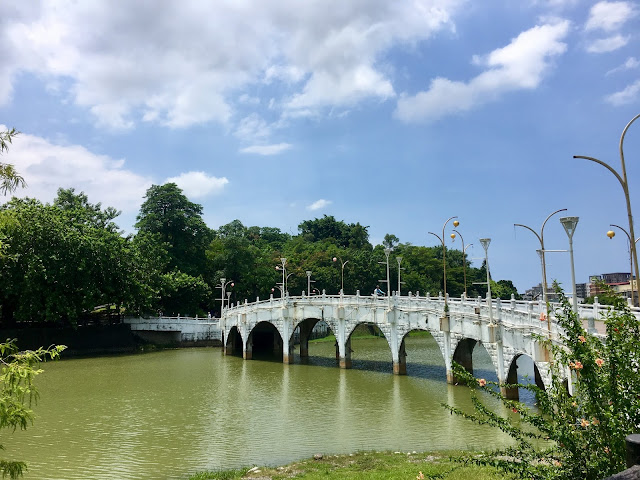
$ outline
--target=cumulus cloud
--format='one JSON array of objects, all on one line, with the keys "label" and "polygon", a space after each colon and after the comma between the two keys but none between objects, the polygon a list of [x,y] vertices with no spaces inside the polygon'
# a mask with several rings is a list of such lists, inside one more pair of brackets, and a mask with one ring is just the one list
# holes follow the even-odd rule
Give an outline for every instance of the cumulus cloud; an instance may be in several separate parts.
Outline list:
[{"label": "cumulus cloud", "polygon": [[615,106],[624,106],[636,101],[640,98],[640,80],[637,81],[629,85],[624,89],[622,91],[616,92],[605,97],[605,101]]},{"label": "cumulus cloud", "polygon": [[[59,145],[40,137],[23,133],[16,137],[9,152],[3,156],[3,161],[14,164],[17,170],[24,178],[27,183],[27,188],[16,191],[14,195],[22,197],[28,196],[39,199],[44,202],[51,202],[55,198],[58,188],[72,188],[86,193],[92,203],[100,202],[105,206],[111,206],[126,213],[134,213],[139,209],[146,191],[153,184],[151,179],[137,174],[125,168],[125,159],[113,159],[107,156],[95,154],[83,147],[75,145]],[[0,130],[6,128],[0,125]]]},{"label": "cumulus cloud", "polygon": [[291,112],[317,112],[326,107],[349,106],[364,99],[385,100],[396,96],[383,60],[385,53],[398,45],[411,44],[427,39],[444,30],[454,31],[453,16],[466,0],[413,0],[409,2],[391,2],[387,0],[300,2],[296,0],[249,0],[241,2],[204,2],[200,0],[133,2],[126,9],[116,8],[107,0],[80,2],[73,0],[51,0],[46,2],[12,2],[6,5],[0,18],[0,40],[3,46],[3,60],[0,64],[0,103],[10,101],[12,87],[19,73],[31,73],[46,82],[54,83],[62,79],[72,101],[93,114],[99,124],[119,129],[134,128],[141,120],[178,129],[213,121],[229,125],[244,106],[270,101],[246,93],[249,87],[279,82],[269,93],[278,92],[275,104]]},{"label": "cumulus cloud", "polygon": [[543,79],[550,67],[550,59],[565,52],[566,44],[561,41],[568,34],[569,22],[565,20],[537,26],[523,32],[508,45],[497,49],[484,56],[475,56],[472,63],[487,68],[482,73],[467,82],[455,81],[439,77],[432,80],[428,90],[420,92],[415,95],[403,95],[398,101],[395,116],[405,122],[433,121],[441,117],[467,111],[483,103],[497,99],[505,92],[527,89],[535,89]]},{"label": "cumulus cloud", "polygon": [[587,51],[591,53],[605,53],[613,51],[618,49],[626,45],[629,41],[629,37],[625,37],[620,34],[609,37],[595,40],[589,43],[587,47]]},{"label": "cumulus cloud", "polygon": [[608,32],[616,31],[628,20],[633,17],[636,13],[632,3],[623,1],[601,1],[592,6],[588,19],[585,25],[585,30],[602,30]]},{"label": "cumulus cloud", "polygon": [[239,151],[242,153],[255,154],[267,156],[274,155],[278,154],[290,149],[292,145],[288,143],[278,143],[280,144],[264,145],[255,145],[243,148]]},{"label": "cumulus cloud", "polygon": [[307,206],[307,210],[314,211],[322,209],[330,205],[332,202],[328,200],[322,199],[320,199]]},{"label": "cumulus cloud", "polygon": [[211,176],[201,171],[184,172],[177,176],[166,179],[165,183],[174,183],[181,188],[187,197],[192,198],[203,198],[213,194],[218,194],[222,192],[224,188],[229,182],[226,177],[217,177]]}]

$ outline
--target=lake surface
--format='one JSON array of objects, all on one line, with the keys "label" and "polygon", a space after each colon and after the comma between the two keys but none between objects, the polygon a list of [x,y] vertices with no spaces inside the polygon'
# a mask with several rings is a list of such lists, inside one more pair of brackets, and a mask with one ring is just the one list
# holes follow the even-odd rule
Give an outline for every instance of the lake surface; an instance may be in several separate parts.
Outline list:
[{"label": "lake surface", "polygon": [[[442,402],[470,410],[469,389],[446,384],[443,358],[431,336],[407,337],[407,376],[393,376],[390,351],[384,339],[353,339],[353,370],[336,368],[334,343],[310,343],[310,363],[285,365],[278,361],[250,360],[222,355],[221,349],[210,348],[170,350],[136,355],[66,360],[44,364],[45,372],[36,379],[42,396],[35,409],[37,419],[27,431],[2,431],[3,457],[27,461],[29,468],[24,479],[63,480],[185,479],[196,471],[232,468],[249,465],[282,464],[318,453],[330,454],[369,450],[416,451],[455,449],[478,449],[502,445],[507,441],[501,433],[475,425],[444,410]],[[496,379],[488,355],[481,346],[474,349],[476,376]]]}]

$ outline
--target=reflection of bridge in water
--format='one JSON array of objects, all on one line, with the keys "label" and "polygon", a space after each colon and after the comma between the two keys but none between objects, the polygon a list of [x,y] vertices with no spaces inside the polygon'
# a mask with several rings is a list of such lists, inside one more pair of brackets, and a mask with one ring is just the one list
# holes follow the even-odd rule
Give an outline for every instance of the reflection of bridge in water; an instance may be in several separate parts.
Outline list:
[{"label": "reflection of bridge in water", "polygon": [[[472,372],[472,351],[479,342],[485,347],[490,356],[500,382],[517,383],[517,359],[524,354],[533,360],[535,383],[542,387],[550,383],[549,360],[548,351],[537,337],[558,338],[558,328],[552,313],[550,323],[541,314],[547,313],[544,302],[508,301],[458,298],[448,298],[448,315],[444,312],[445,302],[443,297],[394,296],[388,297],[324,295],[291,297],[240,304],[224,310],[220,323],[224,354],[242,354],[244,359],[251,359],[254,351],[266,349],[282,355],[283,363],[292,363],[294,358],[294,332],[299,332],[301,358],[308,357],[308,343],[310,334],[317,322],[325,321],[336,337],[336,357],[341,368],[351,368],[351,335],[359,324],[373,324],[379,328],[390,346],[394,374],[406,374],[405,339],[409,332],[416,330],[429,331],[436,341],[443,356],[448,383],[456,382],[451,369],[453,360]],[[605,306],[593,305],[580,305],[580,317],[584,319],[598,319]],[[512,398],[518,398],[515,390],[504,392]]]}]

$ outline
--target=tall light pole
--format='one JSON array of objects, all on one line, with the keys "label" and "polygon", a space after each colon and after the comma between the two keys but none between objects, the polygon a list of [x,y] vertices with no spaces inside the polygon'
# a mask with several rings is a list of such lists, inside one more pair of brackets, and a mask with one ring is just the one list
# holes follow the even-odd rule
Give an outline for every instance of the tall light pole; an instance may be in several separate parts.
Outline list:
[{"label": "tall light pole", "polygon": [[380,264],[386,264],[386,280],[379,280],[379,282],[386,282],[387,292],[387,297],[391,296],[390,295],[390,279],[389,260],[389,256],[393,248],[387,247],[383,249],[385,254],[386,259],[385,262],[377,262]]},{"label": "tall light pole", "polygon": [[488,250],[491,240],[490,238],[483,238],[479,240],[485,252],[486,281],[488,290],[489,310],[489,314],[490,324],[493,325],[492,303],[492,299],[490,277],[490,273],[488,259]]},{"label": "tall light pole", "polygon": [[308,270],[306,271],[307,279],[307,284],[308,286],[307,291],[307,295],[311,295],[311,277],[312,271]]},{"label": "tall light pole", "polygon": [[[631,264],[630,279],[630,290],[632,301],[633,302],[634,295],[634,291],[633,268],[633,256],[631,252],[631,243],[637,244],[640,239],[640,237],[632,241],[632,238],[629,233],[625,229],[618,225],[610,224],[610,226],[615,227],[623,231],[627,237],[630,247],[630,260]],[[635,282],[636,286],[635,291],[636,295],[640,295],[640,289],[638,285],[638,279],[637,276]],[[615,231],[611,230],[607,232],[607,236],[611,239],[615,236]]]},{"label": "tall light pole", "polygon": [[465,248],[465,245],[463,237],[458,231],[454,229],[453,232],[454,232],[458,235],[459,235],[462,243],[463,255],[462,260],[463,258],[463,271],[464,285],[464,289],[465,299],[467,296],[467,291],[466,270],[466,256],[465,258],[467,248],[473,244],[468,244]]},{"label": "tall light pole", "polygon": [[[445,312],[448,312],[448,306],[446,286],[446,248],[444,240],[445,236],[445,229],[448,222],[452,220],[457,218],[456,216],[451,217],[444,223],[442,231],[442,237],[432,232],[427,232],[433,235],[441,241],[443,252],[443,286],[444,292]],[[454,220],[453,224],[455,228],[459,225],[459,221]]]},{"label": "tall light pole", "polygon": [[[574,155],[574,158],[580,158],[592,161],[601,165],[608,169],[618,180],[622,187],[625,198],[629,225],[629,239],[635,238],[633,219],[629,192],[629,188],[624,157],[623,144],[626,133],[629,128],[640,116],[639,113],[627,124],[622,133],[619,144],[619,153],[621,161],[622,175],[618,174],[616,170],[603,161],[593,157]],[[632,253],[636,281],[640,281],[636,243],[631,240],[630,245]],[[632,300],[633,305],[638,305],[638,298]]]},{"label": "tall light pole", "polygon": [[[532,232],[536,237],[540,244],[540,252],[542,267],[542,278],[543,298],[546,305],[547,303],[547,318],[548,316],[548,298],[547,291],[546,268],[545,254],[544,239],[544,228],[548,220],[554,215],[568,209],[560,209],[550,214],[545,220],[542,225],[540,234],[536,233],[531,227],[521,224],[515,224],[513,225],[525,228]],[[549,324],[549,332],[550,330],[550,322]]]},{"label": "tall light pole", "polygon": [[401,297],[401,270],[402,270],[401,266],[402,256],[397,256],[396,258],[398,265],[398,280],[397,295]]},{"label": "tall light pole", "polygon": [[335,256],[337,257],[333,257],[332,262],[338,262],[338,259],[341,265],[341,291],[344,295],[344,269],[345,265],[350,261],[348,260],[343,262],[341,258],[342,257]]},{"label": "tall light pole", "polygon": [[[578,223],[580,217],[561,217],[560,221],[566,232],[568,236],[569,241],[569,245],[571,268],[572,281],[573,297],[573,310],[577,317],[578,314],[578,309],[576,288],[575,273],[574,263],[573,246],[572,238]],[[595,322],[594,325],[595,329]]]},{"label": "tall light pole", "polygon": [[287,291],[286,282],[288,278],[286,274],[286,267],[287,259],[285,258],[280,258],[281,263],[281,267],[280,265],[276,266],[276,270],[281,270],[282,272],[282,287],[281,291],[282,297],[284,297]]},{"label": "tall light pole", "polygon": [[[221,278],[220,279],[220,284],[219,284],[214,288],[218,288],[221,289],[221,318],[224,309],[225,301],[225,293],[226,287],[230,285],[232,287],[235,285],[233,281],[234,280],[231,280],[227,281],[227,279],[223,277]],[[228,292],[229,294],[230,296],[230,292]]]}]

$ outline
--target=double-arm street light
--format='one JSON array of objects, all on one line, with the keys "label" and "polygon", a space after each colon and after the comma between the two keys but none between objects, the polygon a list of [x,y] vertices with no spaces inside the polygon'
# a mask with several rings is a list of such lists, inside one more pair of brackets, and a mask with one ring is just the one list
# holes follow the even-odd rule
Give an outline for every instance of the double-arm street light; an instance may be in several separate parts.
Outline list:
[{"label": "double-arm street light", "polygon": [[464,285],[464,289],[465,299],[467,296],[467,290],[466,269],[466,256],[465,258],[467,248],[473,245],[474,244],[468,244],[466,247],[465,245],[463,237],[458,231],[454,229],[453,232],[459,236],[461,240],[462,244],[462,248],[463,256],[462,258],[463,262],[463,271]]},{"label": "double-arm street light", "polygon": [[[623,227],[614,224],[610,224],[610,226],[615,227],[623,231],[627,237],[630,247],[630,251],[631,273],[633,270],[633,257],[631,248],[631,244],[637,244],[640,239],[640,237],[633,241],[631,235]],[[634,274],[630,273],[630,292],[633,303],[634,295],[634,282],[633,275]],[[638,284],[638,279],[637,276],[635,282],[636,286],[635,288],[636,296],[640,296],[640,290]],[[615,236],[615,231],[611,230],[607,232],[607,236],[611,239]]]},{"label": "double-arm street light", "polygon": [[[574,155],[574,158],[579,158],[589,160],[599,164],[605,167],[614,175],[621,185],[624,193],[626,204],[629,226],[629,239],[635,239],[633,219],[629,192],[629,188],[624,157],[623,144],[626,133],[629,128],[640,116],[639,113],[627,124],[622,133],[619,144],[619,153],[621,161],[621,175],[612,167],[603,161],[593,157]],[[635,274],[636,281],[640,281],[636,243],[632,240],[630,244],[632,255],[632,261],[634,272],[630,272]],[[632,300],[634,305],[638,305],[638,298]]]},{"label": "double-arm street light", "polygon": [[535,235],[538,240],[540,244],[540,248],[539,252],[541,260],[542,274],[542,279],[543,297],[545,304],[548,304],[547,291],[546,268],[545,254],[544,239],[544,228],[548,220],[554,215],[568,209],[559,209],[548,216],[543,223],[541,229],[540,234],[534,231],[531,227],[521,224],[515,224],[513,225],[528,229],[530,231]]},{"label": "double-arm street light", "polygon": [[341,292],[344,293],[344,269],[345,265],[350,261],[348,260],[343,262],[341,257],[337,256],[334,256],[332,260],[334,263],[339,261],[341,266]]},{"label": "double-arm street light", "polygon": [[387,247],[385,249],[384,247],[385,258],[386,258],[385,262],[377,262],[380,264],[386,264],[386,280],[379,280],[379,282],[385,282],[387,291],[386,293],[387,297],[390,297],[391,292],[390,281],[389,258],[390,254],[393,250],[393,248]]},{"label": "double-arm street light", "polygon": [[[223,312],[225,304],[225,293],[227,286],[231,286],[232,287],[235,285],[232,279],[227,281],[227,279],[223,277],[224,278],[220,278],[220,284],[219,284],[214,288],[218,288],[221,289],[221,317]],[[227,292],[227,300],[228,300],[230,296],[230,292]]]},{"label": "double-arm street light", "polygon": [[402,256],[397,256],[396,258],[398,265],[398,280],[397,295],[400,296],[401,294],[401,284],[404,282],[401,282],[401,270],[402,270],[401,266]]},{"label": "double-arm street light", "polygon": [[279,271],[282,271],[282,279],[281,288],[279,287],[281,291],[281,296],[284,297],[288,291],[287,288],[287,283],[288,279],[293,273],[287,275],[286,271],[286,267],[287,259],[285,258],[280,258],[281,262],[281,265],[276,266],[275,269]]},{"label": "double-arm street light", "polygon": [[[445,229],[448,222],[452,220],[457,218],[457,216],[453,216],[448,219],[443,225],[442,233],[442,237],[432,232],[427,232],[433,235],[441,241],[443,252],[443,288],[444,292],[445,312],[448,312],[448,307],[446,285],[447,285],[446,268],[446,257],[445,234]],[[459,224],[459,220],[454,220],[453,224],[456,228]],[[455,234],[452,234],[452,238],[455,238]]]}]

